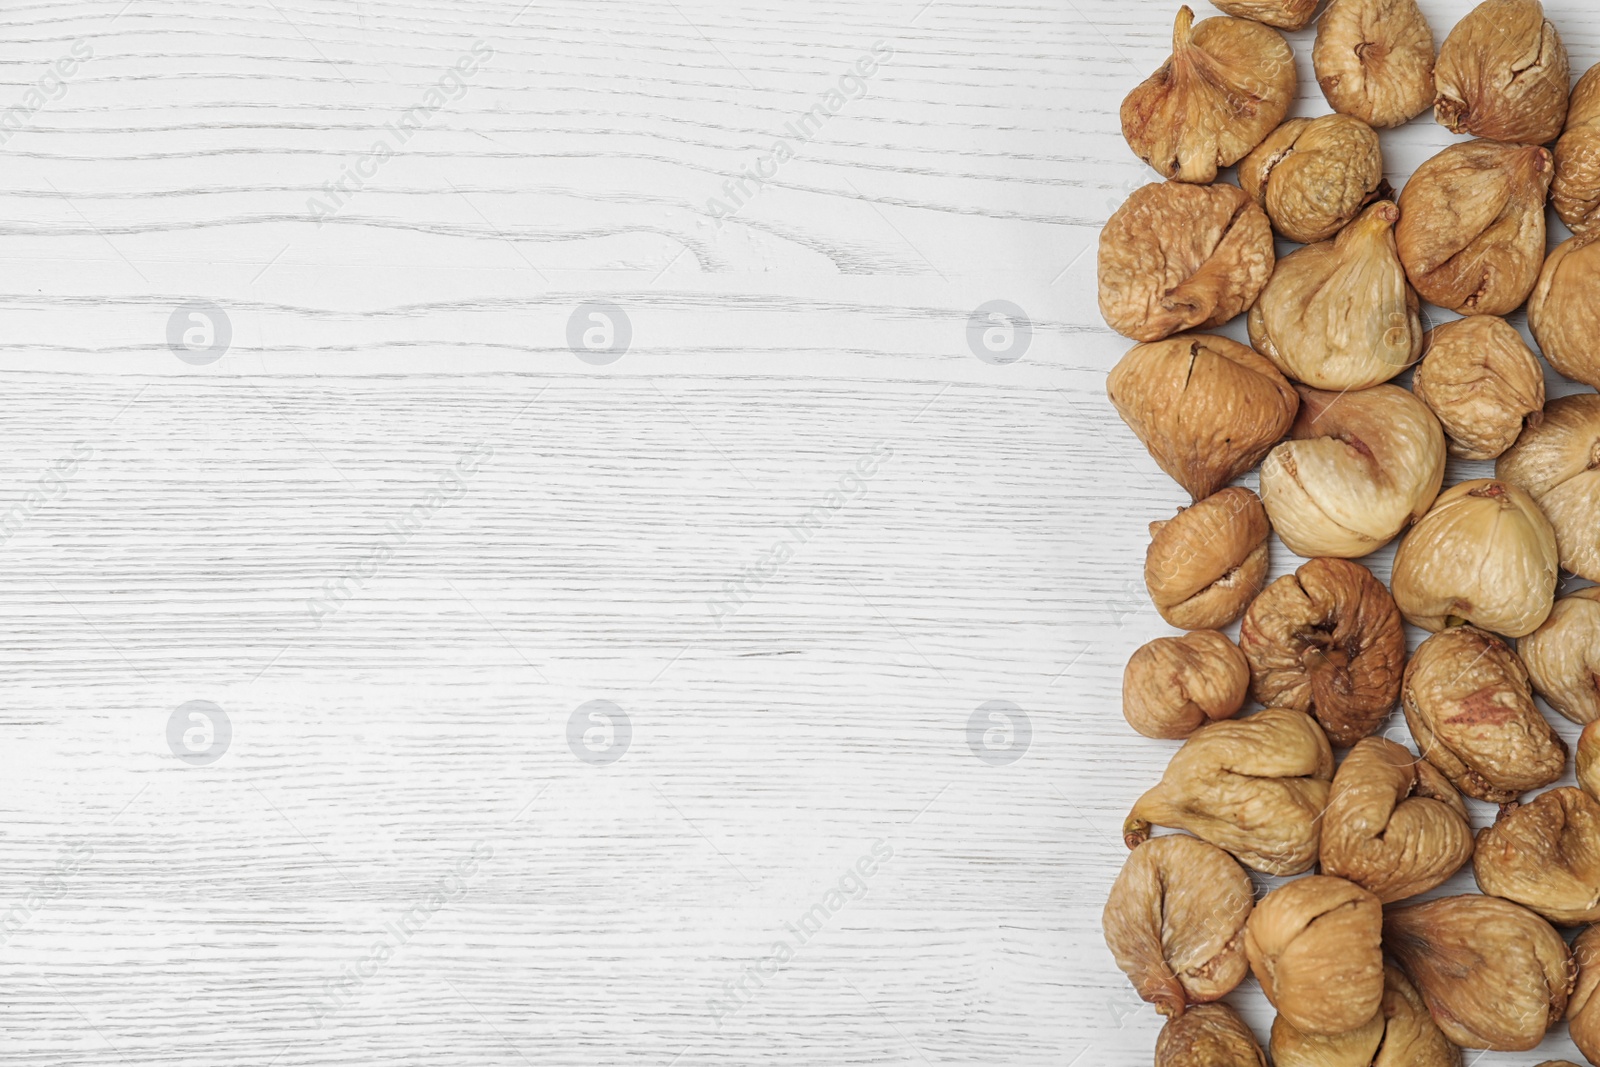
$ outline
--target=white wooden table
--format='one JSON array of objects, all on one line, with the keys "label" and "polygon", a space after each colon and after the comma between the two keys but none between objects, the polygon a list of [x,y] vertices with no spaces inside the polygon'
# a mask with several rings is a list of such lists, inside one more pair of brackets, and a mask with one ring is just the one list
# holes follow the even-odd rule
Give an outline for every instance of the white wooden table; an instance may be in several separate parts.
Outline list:
[{"label": "white wooden table", "polygon": [[[1103,375],[1127,345],[1103,327],[1094,303],[1097,228],[1148,173],[1120,140],[1117,103],[1167,53],[1173,4],[1134,0],[1010,4],[767,0],[744,8],[702,0],[199,3],[194,0],[43,0],[6,9],[0,67],[4,256],[0,510],[5,788],[0,836],[0,1056],[15,1064],[1098,1064],[1147,1064],[1159,1022],[1116,971],[1099,935],[1099,908],[1124,855],[1117,827],[1175,746],[1135,737],[1117,710],[1121,666],[1135,646],[1165,631],[1139,583],[1146,525],[1182,501],[1103,400]],[[1551,0],[1579,70],[1600,57],[1600,21],[1577,0]],[[1422,120],[1385,139],[1394,183],[1451,137]],[[973,312],[995,300],[1021,308],[1032,333],[985,338]],[[1270,1016],[1252,982],[1233,997],[1262,1034]],[[1303,114],[1322,112],[1301,33]],[[1439,38],[1467,3],[1429,0]]]}]

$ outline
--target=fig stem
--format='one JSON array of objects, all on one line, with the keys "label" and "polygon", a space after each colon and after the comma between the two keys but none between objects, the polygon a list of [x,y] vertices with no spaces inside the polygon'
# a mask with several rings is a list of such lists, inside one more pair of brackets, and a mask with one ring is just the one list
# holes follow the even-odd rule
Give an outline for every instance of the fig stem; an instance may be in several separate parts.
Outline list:
[{"label": "fig stem", "polygon": [[1173,49],[1174,55],[1181,54],[1190,44],[1192,37],[1192,29],[1194,21],[1194,11],[1188,6],[1183,4],[1180,8],[1175,21],[1173,36]]},{"label": "fig stem", "polygon": [[1150,835],[1151,825],[1149,821],[1130,815],[1123,823],[1123,839],[1127,848],[1131,850],[1148,840]]}]

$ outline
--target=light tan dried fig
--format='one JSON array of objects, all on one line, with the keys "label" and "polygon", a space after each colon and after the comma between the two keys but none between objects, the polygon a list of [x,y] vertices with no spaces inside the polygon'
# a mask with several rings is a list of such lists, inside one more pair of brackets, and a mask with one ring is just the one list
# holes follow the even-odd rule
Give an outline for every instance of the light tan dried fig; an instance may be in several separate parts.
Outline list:
[{"label": "light tan dried fig", "polygon": [[1571,379],[1600,389],[1600,346],[1594,343],[1595,323],[1600,315],[1600,241],[1600,229],[1593,229],[1558,245],[1545,261],[1528,302],[1528,324],[1547,361],[1560,373]]},{"label": "light tan dried fig", "polygon": [[1185,330],[1221,326],[1250,307],[1270,276],[1276,259],[1271,228],[1265,212],[1240,188],[1226,184],[1202,185],[1168,182],[1142,186],[1113,214],[1101,233],[1098,258],[1099,302],[1104,319],[1115,331],[1139,341],[1156,341]]},{"label": "light tan dried fig", "polygon": [[1353,116],[1378,129],[1396,128],[1429,108],[1435,99],[1434,70],[1435,55],[1432,31],[1414,0],[1332,0],[1319,21],[1312,57],[1314,70],[1325,99],[1336,112]]},{"label": "light tan dried fig", "polygon": [[1382,907],[1377,897],[1345,879],[1315,874],[1286,883],[1265,896],[1246,921],[1244,947],[1252,970],[1269,1001],[1296,1029],[1309,1034],[1336,1035],[1368,1023],[1379,1011],[1383,994]]},{"label": "light tan dried fig", "polygon": [[1157,1039],[1154,1061],[1155,1067],[1267,1067],[1266,1057],[1253,1033],[1232,1008],[1222,1002],[1197,1006],[1165,1023]]},{"label": "light tan dried fig", "polygon": [[1510,637],[1522,637],[1536,629],[1550,614],[1559,575],[1557,547],[1553,528],[1531,496],[1509,482],[1477,478],[1446,489],[1398,546],[1391,573],[1391,588],[1398,607],[1409,622],[1434,632],[1462,620]]},{"label": "light tan dried fig", "polygon": [[1150,523],[1151,543],[1146,553],[1145,582],[1155,606],[1166,621],[1179,628],[1190,630],[1218,629],[1237,619],[1265,584],[1268,567],[1268,538],[1270,528],[1265,511],[1256,493],[1241,487],[1228,487],[1187,508],[1181,508],[1174,519]]},{"label": "light tan dried fig", "polygon": [[1528,427],[1509,451],[1496,463],[1496,477],[1529,492],[1554,529],[1562,568],[1592,581],[1600,581],[1600,394],[1586,393],[1560,397],[1546,404],[1540,423]]},{"label": "light tan dried fig", "polygon": [[1557,925],[1576,925],[1600,920],[1600,802],[1575,787],[1560,787],[1547,791],[1524,804],[1503,806],[1494,824],[1478,832],[1473,859],[1474,876],[1482,892],[1519,903]]},{"label": "light tan dried fig", "polygon": [[1462,895],[1388,909],[1384,923],[1384,944],[1420,992],[1438,1026],[1450,1041],[1465,1048],[1522,1051],[1535,1047],[1565,1010],[1576,974],[1570,953],[1559,933],[1534,912],[1498,897]]},{"label": "light tan dried fig", "polygon": [[1330,238],[1354,219],[1375,196],[1383,180],[1383,165],[1378,135],[1362,121],[1345,115],[1330,115],[1312,119],[1298,118],[1287,120],[1241,162],[1238,174],[1241,188],[1263,208],[1278,232],[1293,241],[1310,243]]},{"label": "light tan dried fig", "polygon": [[1600,216],[1600,63],[1585,72],[1572,92],[1565,130],[1554,149],[1555,175],[1552,185],[1552,200],[1559,217],[1575,234],[1588,233]]},{"label": "light tan dried fig", "polygon": [[1247,318],[1251,344],[1290,377],[1321,390],[1352,390],[1368,388],[1396,376],[1420,356],[1423,332],[1418,303],[1397,253],[1393,227],[1400,214],[1393,202],[1381,201],[1370,206],[1333,240],[1306,246],[1279,260],[1272,276]]},{"label": "light tan dried fig", "polygon": [[1395,742],[1379,737],[1368,737],[1358,742],[1335,773],[1324,815],[1320,847],[1321,872],[1348,879],[1371,892],[1386,904],[1428,891],[1440,885],[1464,865],[1473,853],[1473,837],[1464,803],[1442,773]]},{"label": "light tan dried fig", "polygon": [[1402,704],[1406,721],[1424,758],[1442,772],[1461,792],[1478,799],[1503,804],[1514,800],[1523,792],[1551,784],[1564,773],[1567,747],[1536,707],[1525,667],[1508,645],[1497,636],[1469,625],[1442,630],[1422,643],[1408,664],[1402,687]]},{"label": "light tan dried fig", "polygon": [[1282,121],[1297,92],[1297,78],[1292,50],[1281,34],[1257,22],[1227,17],[1210,18],[1195,24],[1193,11],[1185,5],[1178,10],[1173,37],[1173,53],[1161,67],[1128,95],[1121,105],[1122,131],[1133,152],[1166,178],[1199,183],[1214,182],[1218,169],[1238,162]]},{"label": "light tan dried fig", "polygon": [[1577,936],[1571,947],[1578,976],[1568,1005],[1569,1035],[1573,1042],[1590,1063],[1600,1062],[1600,998],[1594,995],[1600,987],[1600,926],[1590,926]]},{"label": "light tan dried fig", "polygon": [[1247,696],[1250,676],[1249,666],[1242,652],[1224,635],[1214,630],[1201,630],[1178,637],[1157,638],[1138,649],[1125,668],[1123,679],[1123,712],[1130,725],[1143,736],[1166,739],[1184,739],[1205,723],[1231,717],[1242,707]]},{"label": "light tan dried fig", "polygon": [[1516,329],[1499,316],[1473,315],[1435,327],[1426,338],[1426,353],[1413,378],[1412,389],[1438,419],[1448,437],[1449,454],[1465,459],[1486,460],[1497,458],[1514,443],[1526,422],[1537,423],[1542,416],[1545,394],[1543,369]]},{"label": "light tan dried fig", "polygon": [[1316,860],[1320,820],[1333,770],[1333,757],[1324,733],[1309,716],[1293,710],[1268,708],[1248,718],[1219,721],[1198,729],[1172,758],[1160,782],[1138,799],[1124,824],[1124,841],[1132,849],[1148,838],[1152,824],[1185,830],[1228,851],[1248,867],[1269,874],[1288,875],[1306,872]]},{"label": "light tan dried fig", "polygon": [[1261,463],[1259,491],[1273,527],[1288,548],[1300,556],[1362,557],[1377,550],[1426,513],[1441,489],[1446,457],[1445,437],[1437,418],[1411,392],[1390,383],[1339,394],[1300,387],[1301,408],[1286,442],[1275,447]]},{"label": "light tan dried fig", "polygon": [[1455,134],[1467,133],[1490,140],[1528,144],[1545,144],[1559,136],[1567,113],[1570,72],[1568,54],[1553,24],[1545,18],[1540,0],[1484,0],[1456,24],[1442,45],[1435,68],[1437,120]]},{"label": "light tan dried fig", "polygon": [[1225,337],[1193,334],[1133,347],[1111,371],[1106,386],[1114,407],[1162,468],[1199,501],[1253,467],[1291,426],[1299,402],[1296,393],[1276,367],[1251,349]]},{"label": "light tan dried fig", "polygon": [[1365,1025],[1340,1035],[1326,1036],[1305,1034],[1279,1014],[1273,1022],[1269,1049],[1274,1067],[1461,1067],[1460,1049],[1448,1041],[1433,1021],[1419,993],[1396,967],[1384,966],[1384,990],[1381,1012]]},{"label": "light tan dried fig", "polygon": [[1401,215],[1395,234],[1399,255],[1412,285],[1424,300],[1463,314],[1507,315],[1526,301],[1538,278],[1546,247],[1545,201],[1554,168],[1549,150],[1537,146],[1501,144],[1480,140],[1450,146],[1418,167],[1402,190],[1398,201]]},{"label": "light tan dried fig", "polygon": [[1281,1013],[1275,1016],[1270,1033],[1268,1048],[1273,1067],[1371,1067],[1384,1036],[1385,1020],[1381,1010],[1364,1024],[1346,1032],[1332,1035],[1309,1034],[1297,1028]]},{"label": "light tan dried fig", "polygon": [[[1600,719],[1600,587],[1588,587],[1558,599],[1548,619],[1534,632],[1518,641],[1518,651],[1527,668],[1534,688],[1557,712],[1573,722],[1588,725]],[[1584,754],[1580,747],[1580,772]]]},{"label": "light tan dried fig", "polygon": [[1313,713],[1333,744],[1344,748],[1370,733],[1387,717],[1397,700],[1405,661],[1405,639],[1400,615],[1388,591],[1364,566],[1341,559],[1322,558],[1306,562],[1294,574],[1277,578],[1250,605],[1240,626],[1240,646],[1250,664],[1252,697],[1263,704]]},{"label": "light tan dried fig", "polygon": [[1142,999],[1153,1004],[1161,1015],[1178,1016],[1190,1005],[1218,1000],[1241,982],[1248,968],[1243,946],[1243,929],[1254,903],[1252,884],[1243,869],[1223,850],[1187,835],[1173,835],[1148,840],[1131,852],[1113,886],[1103,913],[1103,930],[1108,947]]},{"label": "light tan dried fig", "polygon": [[1228,15],[1249,19],[1286,30],[1299,30],[1309,24],[1320,0],[1213,0],[1213,5]]}]

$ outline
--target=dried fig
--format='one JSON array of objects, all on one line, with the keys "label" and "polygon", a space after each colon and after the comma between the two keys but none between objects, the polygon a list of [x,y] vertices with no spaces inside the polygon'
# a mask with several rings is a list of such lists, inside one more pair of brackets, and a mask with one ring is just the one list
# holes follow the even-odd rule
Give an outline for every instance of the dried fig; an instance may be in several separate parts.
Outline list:
[{"label": "dried fig", "polygon": [[1565,130],[1554,149],[1555,175],[1552,185],[1552,201],[1559,217],[1576,234],[1587,233],[1600,215],[1600,63],[1585,72],[1572,92]]},{"label": "dried fig", "polygon": [[1423,299],[1463,314],[1507,315],[1525,302],[1538,279],[1546,247],[1545,201],[1554,168],[1550,152],[1538,146],[1501,144],[1480,140],[1450,146],[1418,167],[1398,197],[1401,217],[1395,233],[1399,255],[1412,285]]},{"label": "dried fig", "polygon": [[1423,757],[1441,771],[1461,792],[1478,799],[1502,804],[1515,800],[1521,793],[1555,782],[1565,770],[1566,746],[1535,705],[1526,669],[1516,655],[1499,637],[1468,625],[1443,630],[1423,642],[1407,666],[1402,689],[1403,713]]},{"label": "dried fig", "polygon": [[1247,347],[1222,336],[1184,335],[1132,348],[1111,371],[1107,383],[1109,397],[1119,413],[1162,468],[1198,500],[1210,496],[1233,479],[1251,469],[1283,435],[1292,423],[1299,400],[1290,384],[1271,363]]},{"label": "dried fig", "polygon": [[1575,723],[1590,724],[1600,719],[1600,587],[1588,587],[1556,600],[1549,618],[1534,632],[1518,641],[1518,651],[1526,666],[1534,688],[1557,712]]},{"label": "dried fig", "polygon": [[1528,323],[1547,361],[1560,373],[1571,379],[1600,389],[1600,347],[1594,343],[1594,325],[1600,313],[1600,229],[1591,229],[1584,234],[1565,241],[1549,254],[1528,301]]},{"label": "dried fig", "polygon": [[1513,638],[1533,632],[1550,614],[1559,573],[1555,532],[1533,498],[1510,482],[1482,479],[1466,481],[1446,490],[1399,544],[1393,563],[1390,585],[1396,602],[1407,621],[1432,632],[1463,620]]},{"label": "dried fig", "polygon": [[1385,1020],[1381,1010],[1362,1025],[1346,1032],[1332,1035],[1309,1034],[1297,1028],[1280,1013],[1275,1017],[1271,1028],[1268,1048],[1273,1067],[1371,1067],[1384,1036]]},{"label": "dried fig", "polygon": [[1146,737],[1181,740],[1208,722],[1231,717],[1245,704],[1251,671],[1243,654],[1226,636],[1214,630],[1201,630],[1178,637],[1157,638],[1138,649],[1125,668],[1123,680],[1123,713],[1131,726]]},{"label": "dried fig", "polygon": [[1263,704],[1314,713],[1335,746],[1349,746],[1373,731],[1391,711],[1398,697],[1405,657],[1405,641],[1400,615],[1386,588],[1361,565],[1340,559],[1314,559],[1302,565],[1293,576],[1285,575],[1273,581],[1249,607],[1240,628],[1240,646],[1250,664],[1252,697]]},{"label": "dried fig", "polygon": [[1306,244],[1330,238],[1355,218],[1376,193],[1383,179],[1383,165],[1378,135],[1361,120],[1340,114],[1313,118],[1288,119],[1242,161],[1239,168],[1240,186],[1264,209],[1273,226],[1288,239]]},{"label": "dried fig", "polygon": [[1297,77],[1291,48],[1281,34],[1257,22],[1227,17],[1210,18],[1195,24],[1193,11],[1185,5],[1179,9],[1173,35],[1173,53],[1159,69],[1131,92],[1121,105],[1122,131],[1133,152],[1166,178],[1199,183],[1214,182],[1218,169],[1238,162],[1282,121],[1297,92]]},{"label": "dried fig", "polygon": [[1600,927],[1591,926],[1578,935],[1571,947],[1578,976],[1568,1004],[1569,1035],[1582,1054],[1592,1063],[1600,1061],[1600,999],[1594,995],[1600,986]]},{"label": "dried fig", "polygon": [[1237,619],[1265,584],[1268,567],[1267,539],[1271,529],[1261,501],[1251,490],[1232,486],[1179,511],[1175,519],[1150,523],[1152,541],[1146,554],[1145,581],[1155,606],[1166,621],[1184,630],[1216,629]]},{"label": "dried fig", "polygon": [[1309,716],[1293,710],[1268,708],[1246,719],[1225,720],[1200,727],[1171,759],[1161,781],[1138,800],[1124,823],[1124,840],[1131,849],[1146,839],[1152,824],[1185,830],[1228,851],[1248,867],[1268,874],[1291,875],[1307,871],[1316,860],[1320,819],[1333,770],[1333,755],[1323,732]]},{"label": "dried fig", "polygon": [[1486,460],[1497,458],[1516,441],[1526,421],[1536,423],[1542,416],[1545,394],[1543,369],[1516,329],[1500,317],[1475,314],[1434,328],[1425,339],[1426,354],[1414,375],[1412,389],[1440,421],[1449,440],[1449,454],[1465,459]]},{"label": "dried fig", "polygon": [[1268,1067],[1265,1055],[1250,1029],[1227,1004],[1213,1003],[1197,1006],[1167,1022],[1158,1036],[1154,1061],[1155,1067]]},{"label": "dried fig", "polygon": [[1567,52],[1553,24],[1546,19],[1540,0],[1484,0],[1455,25],[1442,45],[1435,68],[1437,120],[1455,134],[1467,133],[1495,141],[1543,145],[1559,136],[1567,113],[1570,72]]},{"label": "dried fig", "polygon": [[1119,333],[1139,341],[1154,342],[1184,330],[1219,326],[1238,316],[1253,303],[1271,275],[1276,256],[1267,214],[1239,188],[1228,184],[1202,185],[1169,182],[1146,185],[1135,191],[1102,228],[1099,246],[1099,303],[1104,320]]},{"label": "dried fig", "polygon": [[1325,99],[1336,112],[1353,116],[1378,129],[1397,127],[1431,107],[1435,96],[1433,35],[1415,0],[1332,0],[1319,21],[1312,57],[1314,70]]},{"label": "dried fig", "polygon": [[1188,1006],[1217,1000],[1238,985],[1249,969],[1243,947],[1243,927],[1253,907],[1253,887],[1246,873],[1225,851],[1190,836],[1173,835],[1148,840],[1131,852],[1114,884],[1103,914],[1104,937],[1118,964],[1144,1000],[1153,1004],[1161,1015],[1181,1016]]},{"label": "dried fig", "polygon": [[1559,787],[1541,794],[1523,805],[1504,805],[1494,824],[1478,832],[1473,859],[1474,874],[1482,892],[1517,902],[1557,925],[1575,925],[1600,920],[1600,802],[1575,787]]},{"label": "dried fig", "polygon": [[1395,742],[1379,737],[1368,737],[1358,742],[1335,773],[1324,815],[1320,846],[1321,872],[1349,879],[1389,903],[1422,893],[1440,885],[1464,865],[1473,854],[1473,837],[1464,803],[1442,773]]},{"label": "dried fig", "polygon": [[1420,356],[1423,333],[1417,297],[1409,284],[1397,253],[1393,227],[1400,213],[1393,203],[1383,200],[1369,207],[1333,240],[1305,246],[1282,259],[1247,317],[1251,344],[1289,376],[1321,390],[1362,390],[1396,376]]},{"label": "dried fig", "polygon": [[1307,1034],[1339,1035],[1362,1025],[1379,1013],[1383,992],[1382,907],[1377,897],[1345,879],[1315,874],[1287,883],[1267,894],[1247,918],[1243,943],[1251,967],[1270,1003],[1297,1029]]},{"label": "dried fig", "polygon": [[1553,527],[1562,568],[1592,581],[1600,581],[1600,394],[1584,393],[1551,400],[1537,425],[1530,425],[1508,452],[1496,463],[1496,477],[1529,492]]},{"label": "dried fig", "polygon": [[1464,894],[1387,910],[1384,923],[1384,944],[1420,992],[1438,1026],[1452,1043],[1469,1048],[1522,1051],[1535,1047],[1565,1010],[1575,976],[1571,955],[1559,933],[1535,913],[1501,898]]},{"label": "dried fig", "polygon": [[1384,989],[1381,1012],[1366,1024],[1342,1035],[1326,1036],[1304,1034],[1279,1014],[1272,1025],[1270,1046],[1271,1058],[1276,1067],[1461,1067],[1460,1049],[1448,1041],[1433,1021],[1419,993],[1396,967],[1384,966]]},{"label": "dried fig", "polygon": [[1575,756],[1576,776],[1579,786],[1591,795],[1600,798],[1600,730],[1594,722],[1590,722],[1582,729],[1577,743]]},{"label": "dried fig", "polygon": [[1320,0],[1213,0],[1214,6],[1228,15],[1249,19],[1282,29],[1299,30],[1308,25]]},{"label": "dried fig", "polygon": [[1445,437],[1437,419],[1410,391],[1388,384],[1340,394],[1300,387],[1301,408],[1286,441],[1271,450],[1260,468],[1260,493],[1273,527],[1288,548],[1300,556],[1360,557],[1372,553],[1426,513],[1441,490],[1446,454]]}]

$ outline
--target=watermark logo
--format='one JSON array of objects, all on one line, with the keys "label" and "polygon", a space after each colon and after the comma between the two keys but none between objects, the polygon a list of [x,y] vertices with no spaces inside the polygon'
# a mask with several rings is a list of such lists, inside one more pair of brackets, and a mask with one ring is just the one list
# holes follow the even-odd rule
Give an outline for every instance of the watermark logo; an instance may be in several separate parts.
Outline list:
[{"label": "watermark logo", "polygon": [[224,755],[230,746],[232,734],[230,718],[217,704],[203,700],[193,700],[185,703],[174,710],[169,718],[167,726],[167,738],[170,750],[181,760],[193,766],[205,766],[214,763]]},{"label": "watermark logo", "polygon": [[202,366],[218,362],[229,349],[232,337],[231,322],[226,312],[216,304],[208,302],[191,302],[175,308],[169,318],[167,326],[167,344],[178,358],[191,365]]},{"label": "watermark logo", "polygon": [[1032,733],[1030,719],[1023,709],[1010,701],[994,700],[983,704],[973,711],[967,725],[967,743],[973,754],[981,761],[992,766],[1007,766],[1021,759],[1031,744]]},{"label": "watermark logo", "polygon": [[596,766],[606,766],[621,759],[631,745],[631,722],[627,714],[616,704],[608,700],[596,699],[585,703],[574,710],[568,720],[567,737],[570,750],[581,761]]},{"label": "watermark logo", "polygon": [[567,324],[567,341],[569,349],[580,359],[592,365],[601,366],[616,362],[630,349],[632,338],[631,319],[621,307],[607,301],[590,301],[579,306],[572,312]]},{"label": "watermark logo", "polygon": [[1021,307],[1006,300],[992,300],[979,306],[970,315],[967,326],[968,345],[973,354],[982,361],[995,365],[1008,365],[1016,362],[1024,356],[1030,346],[1033,331],[1031,321]]}]

